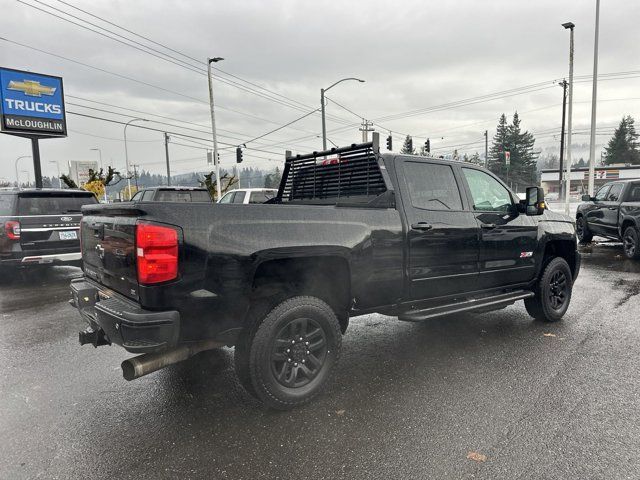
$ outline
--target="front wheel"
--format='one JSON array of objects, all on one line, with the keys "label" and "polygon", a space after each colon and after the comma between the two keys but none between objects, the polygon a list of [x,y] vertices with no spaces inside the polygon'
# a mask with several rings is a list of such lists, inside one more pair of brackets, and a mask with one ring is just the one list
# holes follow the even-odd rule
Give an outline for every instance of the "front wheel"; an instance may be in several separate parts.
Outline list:
[{"label": "front wheel", "polygon": [[266,406],[284,411],[306,403],[319,394],[334,372],[340,353],[342,340],[340,324],[333,311],[325,302],[317,298],[308,296],[297,296],[284,301],[271,310],[247,339],[247,348],[236,350],[236,355],[244,355],[253,392]]},{"label": "front wheel", "polygon": [[593,239],[593,235],[590,231],[584,216],[579,216],[576,220],[576,234],[580,243],[583,244],[589,243]]},{"label": "front wheel", "polygon": [[535,296],[531,298],[525,299],[525,307],[530,316],[538,320],[549,322],[555,322],[561,320],[568,309],[571,297],[573,281],[570,267],[566,261],[560,257],[555,257],[545,267],[536,287]]},{"label": "front wheel", "polygon": [[636,259],[640,258],[640,247],[639,243],[638,232],[634,226],[630,226],[625,229],[623,236],[623,247],[625,255],[630,259]]}]

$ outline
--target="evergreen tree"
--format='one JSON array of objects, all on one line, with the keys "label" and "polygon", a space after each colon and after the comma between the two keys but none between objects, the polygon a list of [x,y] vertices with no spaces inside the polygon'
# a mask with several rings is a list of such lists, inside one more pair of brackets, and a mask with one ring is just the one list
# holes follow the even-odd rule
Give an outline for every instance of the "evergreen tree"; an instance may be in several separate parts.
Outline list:
[{"label": "evergreen tree", "polygon": [[400,152],[402,154],[408,154],[415,155],[416,153],[415,149],[413,147],[413,141],[411,136],[407,135],[402,148]]},{"label": "evergreen tree", "polygon": [[640,164],[640,150],[638,140],[638,134],[635,130],[635,120],[629,115],[622,119],[605,149],[603,157],[603,164],[609,165],[617,163],[630,164]]},{"label": "evergreen tree", "polygon": [[574,167],[579,168],[583,168],[587,166],[588,166],[587,162],[581,157],[578,162],[573,165]]},{"label": "evergreen tree", "polygon": [[282,176],[279,167],[276,167],[275,172],[265,175],[264,180],[264,188],[278,188],[280,184]]},{"label": "evergreen tree", "polygon": [[489,153],[488,165],[488,169],[502,178],[506,178],[506,171],[504,151],[508,150],[507,141],[507,122],[506,115],[502,114],[499,120]]},{"label": "evergreen tree", "polygon": [[[507,124],[506,116],[502,114],[500,118],[489,154],[489,169],[510,185],[531,185],[537,183],[537,152],[533,152],[535,140],[531,133],[521,129],[519,116],[516,111],[511,124]],[[510,166],[506,165],[505,155],[506,151],[510,152]]]}]

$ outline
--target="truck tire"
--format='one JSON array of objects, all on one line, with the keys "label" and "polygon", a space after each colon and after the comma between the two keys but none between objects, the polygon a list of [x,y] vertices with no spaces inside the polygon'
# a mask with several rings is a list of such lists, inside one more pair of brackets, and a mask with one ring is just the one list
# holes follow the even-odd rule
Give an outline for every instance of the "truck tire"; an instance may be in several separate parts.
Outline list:
[{"label": "truck tire", "polygon": [[630,259],[635,260],[640,258],[640,250],[639,237],[637,229],[633,226],[628,226],[625,230],[622,237],[623,243],[623,249],[626,257]]},{"label": "truck tire", "polygon": [[571,271],[569,266],[565,259],[560,257],[556,257],[547,263],[539,280],[536,286],[535,296],[525,300],[525,307],[530,316],[538,320],[549,322],[556,322],[562,319],[569,306],[572,290],[573,281]]},{"label": "truck tire", "polygon": [[588,225],[583,215],[579,215],[576,220],[576,234],[580,243],[585,244],[591,242],[593,238],[593,234],[589,231]]},{"label": "truck tire", "polygon": [[280,410],[287,410],[307,403],[319,394],[332,375],[340,355],[342,340],[340,325],[334,313],[327,303],[315,297],[307,296],[296,296],[283,301],[270,311],[262,321],[256,322],[255,326],[249,330],[243,344],[236,347],[236,355],[240,357],[236,361],[236,370],[245,376],[245,381],[250,380],[252,393],[268,407]]}]

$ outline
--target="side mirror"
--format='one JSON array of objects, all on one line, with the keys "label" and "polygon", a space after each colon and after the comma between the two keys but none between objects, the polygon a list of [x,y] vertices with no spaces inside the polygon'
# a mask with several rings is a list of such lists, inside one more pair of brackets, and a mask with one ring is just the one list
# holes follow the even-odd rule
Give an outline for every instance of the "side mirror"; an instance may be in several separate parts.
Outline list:
[{"label": "side mirror", "polygon": [[544,192],[543,188],[539,187],[527,187],[526,192],[526,215],[532,216],[545,214],[544,213],[546,206],[544,199]]},{"label": "side mirror", "polygon": [[587,194],[583,194],[581,198],[583,202],[588,202],[596,199]]}]

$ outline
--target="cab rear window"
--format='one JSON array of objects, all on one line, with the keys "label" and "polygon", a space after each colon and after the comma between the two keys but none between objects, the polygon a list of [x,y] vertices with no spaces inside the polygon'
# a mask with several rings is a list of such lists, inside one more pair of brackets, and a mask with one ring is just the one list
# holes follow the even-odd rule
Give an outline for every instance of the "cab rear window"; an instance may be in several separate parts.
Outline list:
[{"label": "cab rear window", "polygon": [[156,194],[155,201],[162,202],[211,202],[211,197],[207,191],[199,190],[159,190]]},{"label": "cab rear window", "polygon": [[96,199],[93,195],[34,195],[22,195],[18,197],[18,215],[51,215],[80,213],[82,205],[98,203]]}]

